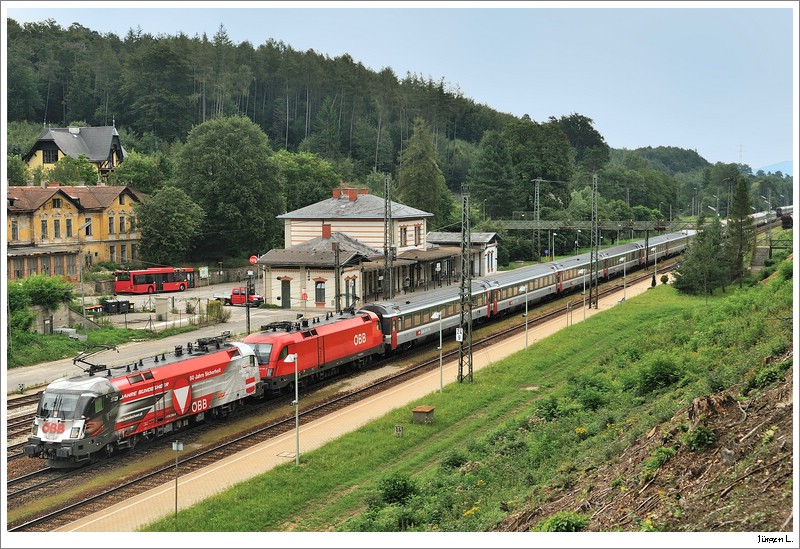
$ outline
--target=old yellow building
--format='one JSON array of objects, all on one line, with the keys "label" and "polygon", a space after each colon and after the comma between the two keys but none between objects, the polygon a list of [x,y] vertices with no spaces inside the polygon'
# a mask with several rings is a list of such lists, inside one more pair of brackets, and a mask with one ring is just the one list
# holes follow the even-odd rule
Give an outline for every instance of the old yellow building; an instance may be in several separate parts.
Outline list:
[{"label": "old yellow building", "polygon": [[105,178],[117,166],[123,161],[127,153],[120,143],[119,135],[117,129],[113,126],[88,127],[45,128],[32,148],[23,158],[29,169],[35,169],[41,167],[49,171],[58,160],[66,156],[70,156],[77,159],[83,154],[97,171],[100,178]]},{"label": "old yellow building", "polygon": [[140,233],[135,224],[134,205],[143,199],[137,191],[125,186],[60,186],[56,184],[46,187],[9,187],[7,193],[7,275],[9,280],[22,278],[34,274],[63,275],[77,281],[80,271],[79,260],[87,267],[102,262],[125,264],[137,261]]}]

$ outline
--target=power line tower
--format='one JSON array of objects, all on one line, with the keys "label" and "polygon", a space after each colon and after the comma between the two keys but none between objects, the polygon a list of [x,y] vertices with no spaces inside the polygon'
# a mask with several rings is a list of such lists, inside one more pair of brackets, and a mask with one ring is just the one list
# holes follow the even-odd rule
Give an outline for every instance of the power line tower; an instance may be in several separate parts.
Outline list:
[{"label": "power line tower", "polygon": [[540,233],[539,223],[540,221],[540,184],[542,180],[541,178],[537,178],[534,180],[535,184],[534,205],[534,220],[536,224],[536,256],[533,260],[540,260],[541,256]]},{"label": "power line tower", "polygon": [[598,182],[597,173],[593,171],[592,178],[591,213],[590,246],[590,273],[589,296],[589,308],[598,308],[598,290],[597,286],[599,278],[599,252],[600,248],[598,222]]},{"label": "power line tower", "polygon": [[392,242],[393,242],[391,225],[392,223],[391,210],[390,189],[389,176],[387,175],[384,180],[384,195],[385,199],[384,226],[384,280],[383,291],[384,299],[388,300],[393,297],[393,275],[393,263]]},{"label": "power line tower", "polygon": [[[458,381],[462,383],[466,376],[468,382],[472,382],[473,378],[472,349],[472,308],[471,285],[472,281],[471,270],[471,233],[469,215],[469,185],[462,185],[462,222],[461,245],[461,272],[460,295],[460,328],[459,351]],[[465,369],[467,373],[465,377],[464,373]]]}]

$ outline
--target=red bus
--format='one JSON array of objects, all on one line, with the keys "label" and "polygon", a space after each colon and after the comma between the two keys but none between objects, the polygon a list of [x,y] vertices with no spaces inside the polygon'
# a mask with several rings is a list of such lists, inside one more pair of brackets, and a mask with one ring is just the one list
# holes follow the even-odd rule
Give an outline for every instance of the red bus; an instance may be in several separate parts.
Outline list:
[{"label": "red bus", "polygon": [[195,288],[195,273],[193,268],[157,267],[139,270],[118,270],[114,272],[115,278],[114,289],[115,293],[130,293],[134,294],[145,293],[154,293],[174,291],[183,291],[188,288]]}]

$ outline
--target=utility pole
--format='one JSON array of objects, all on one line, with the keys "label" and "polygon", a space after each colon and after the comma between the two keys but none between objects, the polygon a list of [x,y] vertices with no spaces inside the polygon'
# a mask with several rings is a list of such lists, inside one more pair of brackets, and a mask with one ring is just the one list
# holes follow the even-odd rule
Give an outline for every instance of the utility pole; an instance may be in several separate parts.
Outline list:
[{"label": "utility pole", "polygon": [[[471,274],[471,234],[469,216],[469,185],[462,185],[462,221],[461,244],[461,273],[460,296],[460,329],[458,378],[458,382],[463,382],[465,376],[470,383],[473,379],[472,348],[472,318],[471,311],[472,307],[471,286],[472,279]],[[467,375],[463,374],[466,369]]]},{"label": "utility pole", "polygon": [[388,300],[393,297],[393,277],[392,272],[393,268],[392,259],[392,247],[391,208],[390,191],[389,176],[387,175],[384,179],[385,214],[384,223],[384,292],[384,299]]},{"label": "utility pole", "polygon": [[337,242],[332,242],[331,246],[334,253],[334,265],[335,287],[335,306],[337,314],[341,312],[340,300],[341,292],[340,284],[341,280],[340,264],[339,247]]},{"label": "utility pole", "polygon": [[599,278],[599,248],[598,219],[598,182],[597,173],[593,171],[592,178],[591,220],[592,224],[590,232],[590,270],[589,293],[589,308],[598,307],[597,283]]}]

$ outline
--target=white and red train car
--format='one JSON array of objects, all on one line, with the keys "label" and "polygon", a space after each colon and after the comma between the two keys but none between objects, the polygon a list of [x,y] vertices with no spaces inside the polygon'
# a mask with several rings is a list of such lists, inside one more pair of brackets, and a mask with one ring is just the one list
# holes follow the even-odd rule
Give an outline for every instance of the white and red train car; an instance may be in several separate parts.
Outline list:
[{"label": "white and red train car", "polygon": [[314,383],[338,373],[343,365],[363,365],[370,361],[373,356],[384,352],[383,336],[378,316],[369,310],[350,315],[330,315],[324,319],[304,319],[299,322],[279,322],[262,326],[262,331],[245,337],[244,342],[253,347],[260,369],[260,377],[267,392],[274,393],[294,386],[295,363],[286,359],[291,354],[297,354],[298,386]]},{"label": "white and red train car", "polygon": [[255,396],[262,391],[256,359],[251,346],[233,342],[215,345],[210,351],[206,345],[176,349],[175,355],[155,357],[147,368],[142,360],[123,373],[115,375],[109,369],[107,376],[87,375],[60,379],[48,385],[41,398],[29,439],[23,450],[27,456],[46,458],[51,467],[72,467],[101,456],[110,455],[118,449],[131,447],[141,438],[154,438],[205,418],[206,414],[223,414],[234,408],[246,397]]}]

